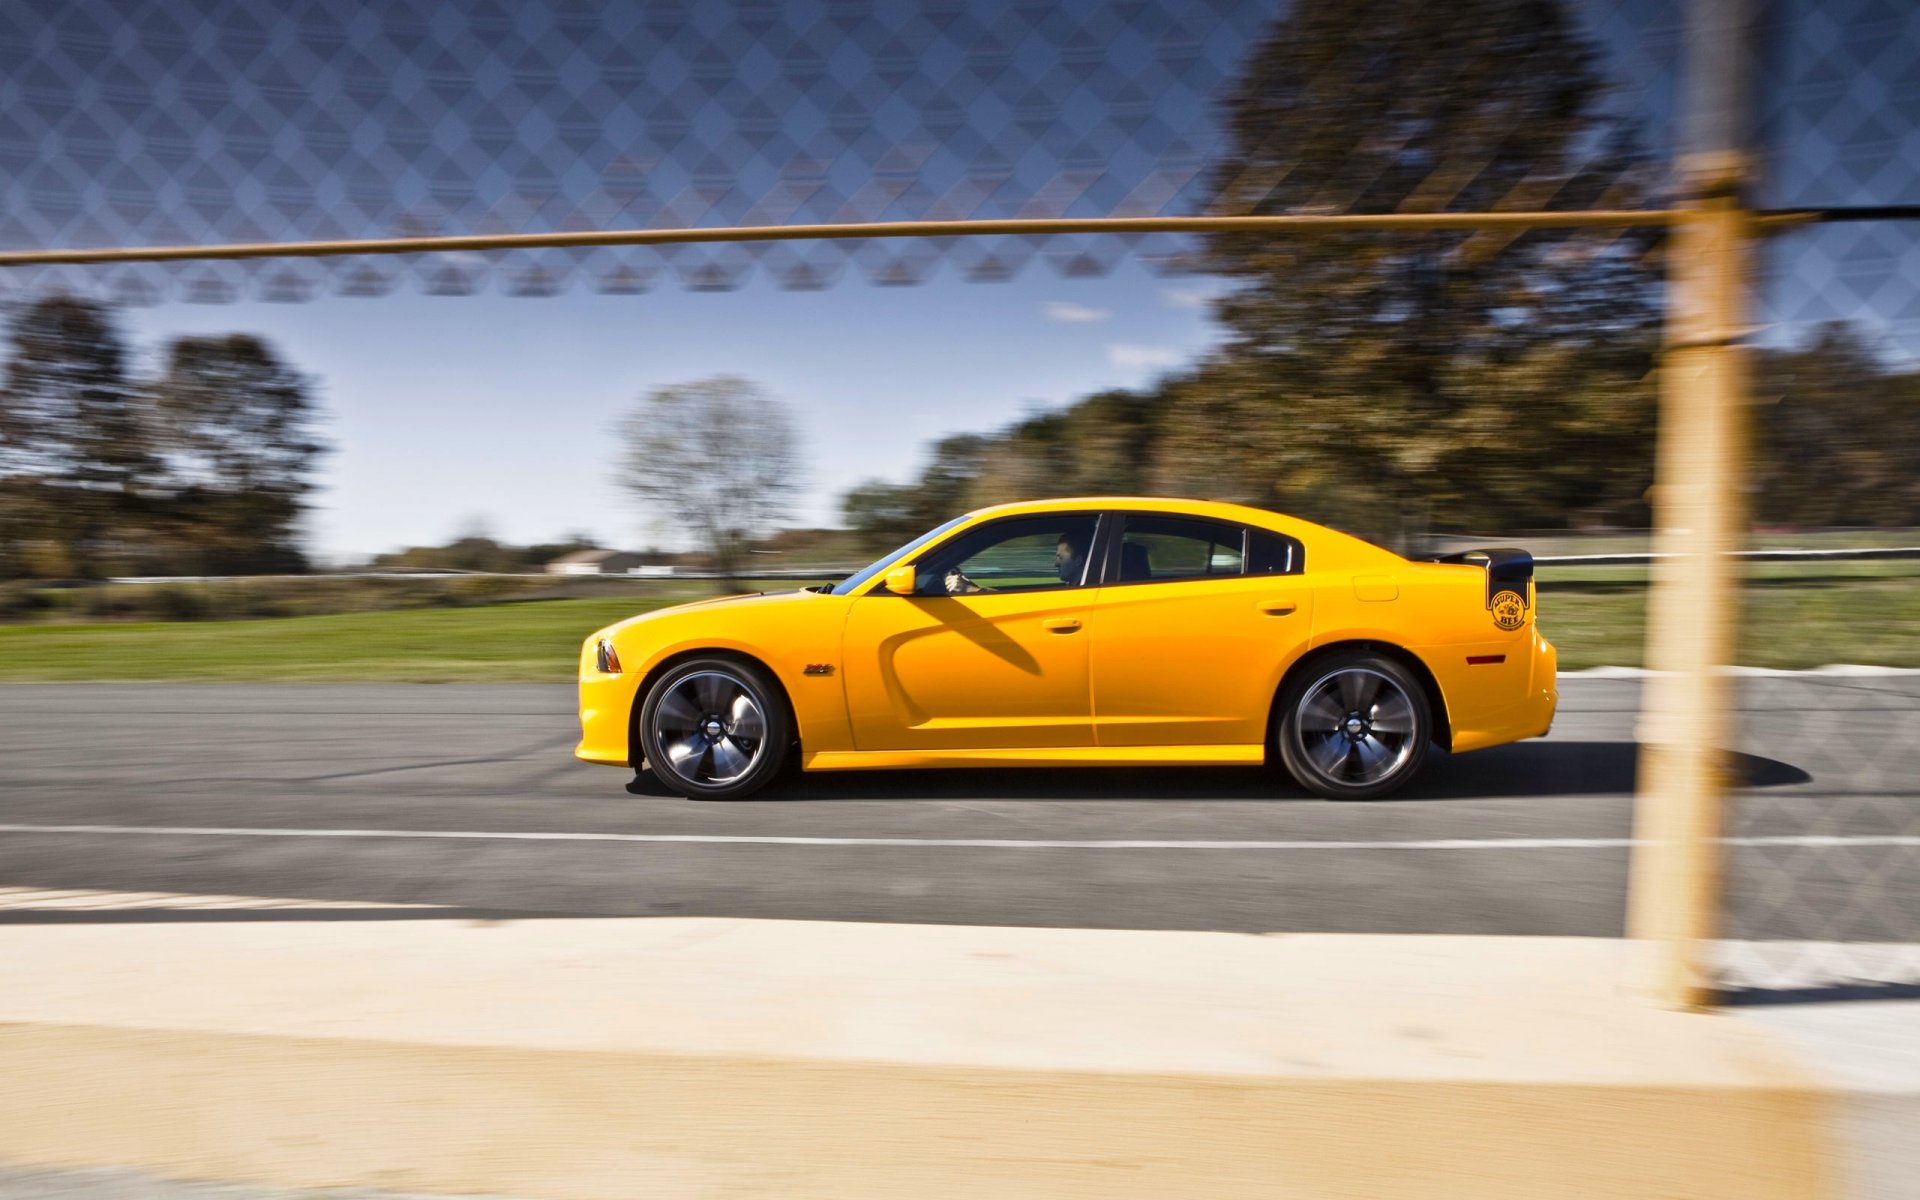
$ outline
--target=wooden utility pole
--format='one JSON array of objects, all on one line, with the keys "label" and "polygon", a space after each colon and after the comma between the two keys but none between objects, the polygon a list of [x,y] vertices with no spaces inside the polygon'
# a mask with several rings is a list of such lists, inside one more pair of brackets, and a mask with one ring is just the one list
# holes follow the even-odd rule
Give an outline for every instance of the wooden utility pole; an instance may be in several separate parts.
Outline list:
[{"label": "wooden utility pole", "polygon": [[1680,218],[1670,233],[1668,312],[1661,375],[1654,511],[1656,558],[1649,602],[1645,661],[1652,670],[1641,705],[1636,832],[1627,933],[1656,942],[1654,989],[1661,1002],[1679,1009],[1710,1004],[1713,990],[1711,951],[1722,903],[1720,845],[1728,788],[1725,751],[1737,729],[1732,684],[1725,670],[1735,654],[1741,569],[1731,553],[1742,548],[1746,533],[1749,415],[1748,312],[1755,227],[1745,193],[1752,174],[1749,113],[1753,23],[1750,0],[1691,0],[1683,138],[1676,163],[1684,195]]}]

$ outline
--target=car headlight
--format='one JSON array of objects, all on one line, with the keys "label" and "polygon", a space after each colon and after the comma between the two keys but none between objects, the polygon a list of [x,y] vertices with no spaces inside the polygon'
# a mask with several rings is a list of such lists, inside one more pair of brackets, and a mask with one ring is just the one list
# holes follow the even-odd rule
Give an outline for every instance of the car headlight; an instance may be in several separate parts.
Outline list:
[{"label": "car headlight", "polygon": [[595,658],[597,671],[607,674],[621,674],[622,667],[615,647],[609,639],[602,638],[596,643]]}]

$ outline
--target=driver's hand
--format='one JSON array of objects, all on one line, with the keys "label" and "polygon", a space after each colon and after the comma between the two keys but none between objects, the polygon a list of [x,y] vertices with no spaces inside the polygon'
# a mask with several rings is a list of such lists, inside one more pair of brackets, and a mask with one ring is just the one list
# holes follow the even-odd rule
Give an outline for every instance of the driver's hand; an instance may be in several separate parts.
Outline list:
[{"label": "driver's hand", "polygon": [[951,595],[977,593],[985,590],[967,577],[957,567],[948,569],[943,578],[943,585],[946,592]]}]

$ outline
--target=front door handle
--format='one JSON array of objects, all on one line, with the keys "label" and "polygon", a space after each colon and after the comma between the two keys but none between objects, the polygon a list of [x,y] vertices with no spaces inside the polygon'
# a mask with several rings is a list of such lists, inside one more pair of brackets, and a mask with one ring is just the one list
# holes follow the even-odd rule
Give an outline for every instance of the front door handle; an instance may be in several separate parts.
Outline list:
[{"label": "front door handle", "polygon": [[1293,614],[1297,609],[1297,603],[1291,600],[1266,600],[1258,603],[1257,607],[1263,614],[1271,616],[1283,616]]},{"label": "front door handle", "polygon": [[1068,634],[1078,631],[1082,624],[1081,619],[1066,617],[1043,619],[1042,627],[1051,632],[1059,634]]}]

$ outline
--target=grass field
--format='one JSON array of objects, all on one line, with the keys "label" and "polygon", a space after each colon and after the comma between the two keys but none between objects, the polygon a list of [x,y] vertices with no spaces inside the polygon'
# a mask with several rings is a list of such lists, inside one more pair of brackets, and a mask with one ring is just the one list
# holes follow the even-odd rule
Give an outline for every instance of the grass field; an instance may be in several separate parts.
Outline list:
[{"label": "grass field", "polygon": [[[1750,565],[1743,595],[1743,624],[1739,663],[1757,667],[1801,668],[1841,663],[1920,667],[1920,561],[1831,563],[1766,563]],[[1603,665],[1640,666],[1648,579],[1647,568],[1543,568],[1539,581],[1541,629],[1558,646],[1563,670]]]},{"label": "grass field", "polygon": [[463,608],[421,609],[235,621],[0,626],[0,680],[401,681],[558,681],[572,678],[580,642],[592,630],[618,619],[673,602],[667,599],[614,598],[514,602]]},{"label": "grass field", "polygon": [[[0,680],[405,681],[564,681],[571,678],[580,641],[599,625],[687,598],[630,595],[248,620],[0,626]],[[1758,564],[1752,568],[1745,596],[1747,627],[1740,661],[1753,666],[1796,667],[1849,663],[1920,667],[1920,562]],[[1540,578],[1540,626],[1559,647],[1562,669],[1640,664],[1647,570],[1630,568],[1544,568]]]}]

